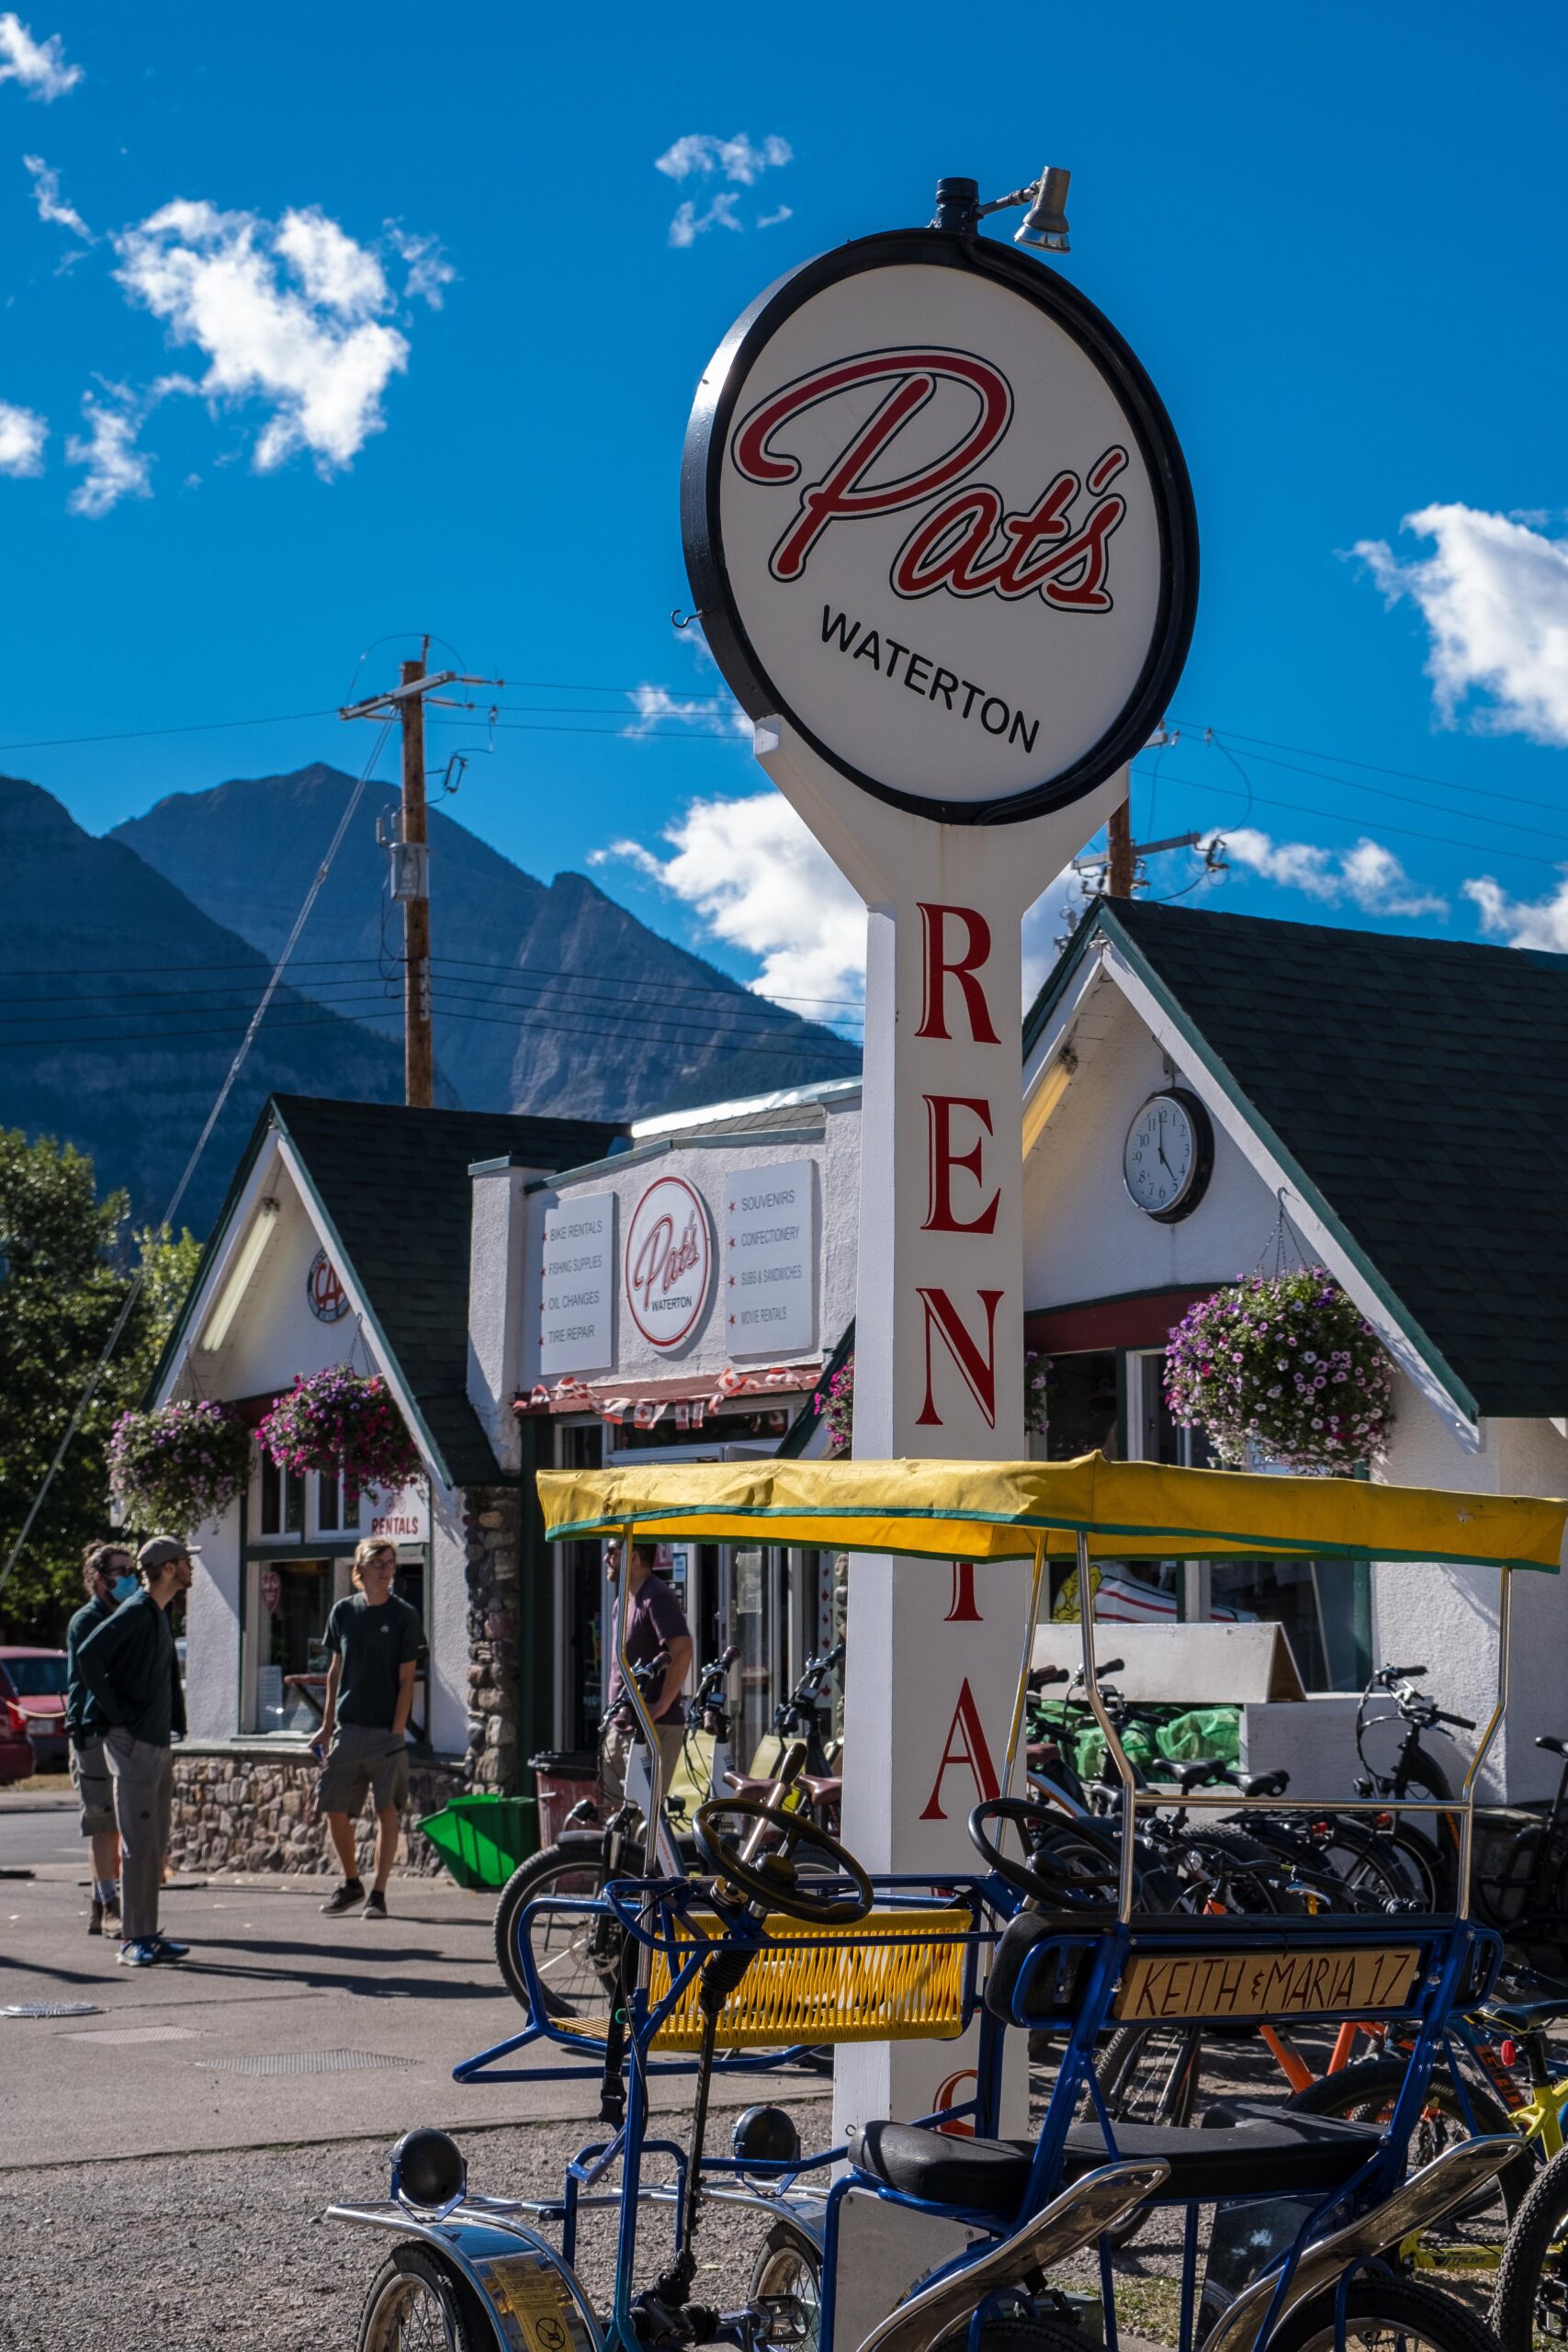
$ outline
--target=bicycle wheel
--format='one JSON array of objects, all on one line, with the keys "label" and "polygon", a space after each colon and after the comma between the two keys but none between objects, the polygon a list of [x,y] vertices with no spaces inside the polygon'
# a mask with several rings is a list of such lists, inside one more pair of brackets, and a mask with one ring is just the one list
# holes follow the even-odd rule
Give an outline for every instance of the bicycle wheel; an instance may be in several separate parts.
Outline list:
[{"label": "bicycle wheel", "polygon": [[1173,1848],[1173,1858],[1179,1865],[1185,1855],[1196,1865],[1195,1906],[1201,1908],[1216,1899],[1228,1910],[1251,1915],[1303,1916],[1308,1906],[1285,1883],[1289,1869],[1278,1853],[1239,1832],[1223,1826],[1184,1831]]},{"label": "bicycle wheel", "polygon": [[820,2248],[808,2234],[787,2221],[776,2223],[764,2241],[753,2267],[748,2299],[751,2306],[775,2310],[786,2322],[778,2340],[809,2352],[817,2352],[819,2340],[822,2257]]},{"label": "bicycle wheel", "polygon": [[1568,2149],[1552,2158],[1538,2176],[1513,2221],[1505,2247],[1489,2319],[1506,2352],[1531,2352],[1536,2345],[1561,2344],[1568,2335]]},{"label": "bicycle wheel", "polygon": [[1122,2027],[1111,2035],[1096,2070],[1102,2097],[1113,2122],[1186,2125],[1191,2118],[1202,2059],[1202,2029],[1195,2024],[1151,2025]]},{"label": "bicycle wheel", "polygon": [[[530,1950],[551,2017],[566,2017],[607,2009],[614,1979],[620,1933],[592,1914],[565,1913],[535,1920],[530,1932]],[[597,1897],[604,1882],[600,1847],[595,1839],[580,1848],[548,1847],[521,1864],[501,1891],[493,1918],[495,1956],[504,1983],[525,2013],[531,2013],[531,1999],[518,1951],[518,1923],[526,1905],[542,1896]]]},{"label": "bicycle wheel", "polygon": [[421,2245],[406,2243],[396,2247],[371,2284],[363,2311],[357,2340],[357,2352],[486,2352],[495,2336],[480,2300],[462,2275]]},{"label": "bicycle wheel", "polygon": [[[1365,2347],[1365,2352],[1498,2352],[1496,2338],[1487,2325],[1465,2307],[1435,2290],[1402,2278],[1365,2273],[1351,2283],[1348,2295],[1345,2342]],[[1281,2322],[1269,2336],[1268,2352],[1336,2352],[1336,2292],[1331,2290],[1307,2300]]]},{"label": "bicycle wheel", "polygon": [[[1297,2110],[1337,2120],[1385,2123],[1405,2078],[1405,2062],[1395,2052],[1363,2059],[1320,2079],[1288,2102]],[[1410,2144],[1407,2162],[1413,2170],[1436,2158],[1446,2147],[1473,2135],[1454,2085],[1446,2071],[1434,2071]],[[1495,2184],[1481,2191],[1477,2200],[1449,2220],[1474,2219],[1495,2206],[1499,2197],[1510,2223],[1524,2202],[1535,2174],[1529,2149],[1521,2144],[1519,2154],[1504,2167]],[[1506,2134],[1513,2129],[1507,2111],[1490,2090],[1467,2079],[1465,2086],[1476,2135]]]},{"label": "bicycle wheel", "polygon": [[[1062,2320],[1050,2320],[1022,2311],[993,2317],[982,2323],[979,2337],[980,2352],[1086,2352],[1094,2340]],[[969,2324],[966,2320],[940,2338],[932,2352],[965,2352],[969,2342]]]}]

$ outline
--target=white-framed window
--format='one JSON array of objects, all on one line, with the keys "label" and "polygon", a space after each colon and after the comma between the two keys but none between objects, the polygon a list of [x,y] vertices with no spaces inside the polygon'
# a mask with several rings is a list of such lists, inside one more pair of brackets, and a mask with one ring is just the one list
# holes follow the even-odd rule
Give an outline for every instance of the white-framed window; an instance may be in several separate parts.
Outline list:
[{"label": "white-framed window", "polygon": [[362,1523],[362,1499],[356,1485],[338,1473],[325,1472],[303,1474],[284,1470],[264,1454],[254,1491],[254,1533],[257,1539],[309,1541],[315,1538],[337,1539],[357,1532]]}]

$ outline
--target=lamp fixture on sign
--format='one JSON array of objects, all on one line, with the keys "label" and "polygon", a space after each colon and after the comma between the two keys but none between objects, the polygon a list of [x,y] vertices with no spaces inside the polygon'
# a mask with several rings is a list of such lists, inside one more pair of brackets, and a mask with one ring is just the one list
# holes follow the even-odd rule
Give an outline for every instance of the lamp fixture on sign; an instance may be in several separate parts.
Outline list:
[{"label": "lamp fixture on sign", "polygon": [[234,1257],[200,1339],[202,1351],[214,1354],[222,1347],[245,1292],[277,1227],[280,1204],[270,1195],[258,1202],[256,1215]]}]

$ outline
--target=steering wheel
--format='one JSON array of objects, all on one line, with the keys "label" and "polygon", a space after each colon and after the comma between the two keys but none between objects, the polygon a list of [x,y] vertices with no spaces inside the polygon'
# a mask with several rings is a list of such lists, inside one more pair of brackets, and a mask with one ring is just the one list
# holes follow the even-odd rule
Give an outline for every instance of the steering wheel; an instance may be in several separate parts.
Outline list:
[{"label": "steering wheel", "polygon": [[[988,1867],[1023,1894],[1057,1911],[1090,1911],[1103,1919],[1108,1894],[1113,1895],[1117,1883],[1115,1849],[1089,1826],[1065,1820],[1059,1811],[1026,1798],[1010,1796],[985,1801],[971,1812],[967,1824],[969,1838]],[[1021,1860],[1005,1852],[991,1834],[991,1824],[1012,1823],[1017,1828],[1027,1857]]]},{"label": "steering wheel", "polygon": [[[776,1811],[759,1799],[710,1800],[698,1809],[694,1825],[694,1839],[703,1860],[719,1880],[751,1903],[813,1925],[848,1925],[867,1917],[874,1906],[871,1881],[859,1863],[840,1842],[804,1815],[786,1810]],[[794,1857],[801,1847],[829,1872],[853,1881],[853,1894],[831,1895],[813,1892],[802,1883]],[[780,1842],[766,1852],[748,1857],[741,1850],[758,1823],[778,1831]],[[726,1822],[742,1824],[739,1835],[726,1833]]]}]

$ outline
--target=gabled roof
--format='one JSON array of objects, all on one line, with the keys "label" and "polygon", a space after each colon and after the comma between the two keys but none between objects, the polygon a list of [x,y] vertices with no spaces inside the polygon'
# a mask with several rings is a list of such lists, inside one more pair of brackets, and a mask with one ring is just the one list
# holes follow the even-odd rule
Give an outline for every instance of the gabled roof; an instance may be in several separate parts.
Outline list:
[{"label": "gabled roof", "polygon": [[[471,1194],[469,1167],[494,1159],[549,1170],[604,1154],[626,1129],[611,1124],[275,1095],[265,1107],[208,1247],[191,1296],[197,1295],[257,1156],[274,1131],[290,1142],[336,1260],[352,1276],[384,1351],[396,1365],[439,1471],[456,1487],[493,1482],[500,1475],[494,1453],[467,1395]],[[153,1385],[185,1334],[182,1317]]]},{"label": "gabled roof", "polygon": [[1562,1139],[1568,1132],[1568,957],[1436,939],[1400,937],[1132,901],[1100,902],[1026,1019],[1025,1057],[1102,939],[1119,949],[1380,1293],[1400,1307],[1428,1362],[1447,1368],[1483,1415],[1535,1418],[1568,1412],[1568,1281]]}]

